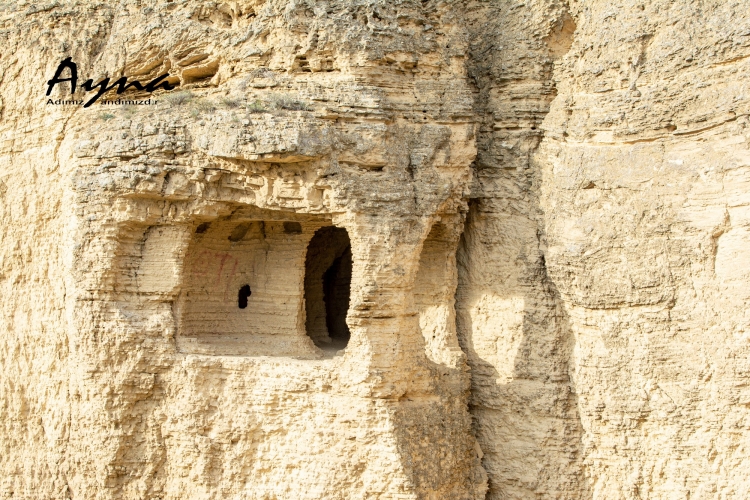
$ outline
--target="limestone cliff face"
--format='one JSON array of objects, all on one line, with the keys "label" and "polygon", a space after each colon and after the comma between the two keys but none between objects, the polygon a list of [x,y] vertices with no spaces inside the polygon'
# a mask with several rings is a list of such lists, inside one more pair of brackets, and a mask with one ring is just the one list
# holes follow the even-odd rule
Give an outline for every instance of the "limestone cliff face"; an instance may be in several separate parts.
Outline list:
[{"label": "limestone cliff face", "polygon": [[[7,228],[3,258],[3,421],[2,487],[4,496],[31,498],[483,498],[487,483],[467,406],[469,373],[456,337],[454,315],[455,251],[462,228],[475,145],[471,93],[465,67],[467,36],[451,5],[332,2],[164,2],[152,7],[135,1],[113,6],[86,2],[6,8],[5,27],[4,88],[3,216]],[[155,93],[156,106],[95,105],[88,108],[45,105],[44,83],[66,55],[76,61],[81,79],[124,75],[146,81],[167,72],[180,91]],[[319,230],[336,226],[340,236],[308,253]],[[334,332],[326,317],[343,303],[345,333]],[[338,279],[346,282],[334,300],[327,295]],[[56,87],[51,98],[66,99],[67,84]],[[334,263],[348,268],[326,282]]]},{"label": "limestone cliff face", "polygon": [[750,242],[747,238],[748,96],[750,42],[747,5],[729,2],[526,2],[525,6],[477,3],[469,24],[473,39],[469,74],[476,75],[480,124],[473,204],[459,254],[458,332],[472,368],[472,411],[490,482],[490,498],[738,498],[748,496],[746,447],[747,435],[747,267]]},{"label": "limestone cliff face", "polygon": [[471,408],[489,479],[489,498],[747,498],[748,366],[747,265],[750,261],[747,219],[749,157],[748,144],[750,17],[743,2],[532,2],[471,3],[467,24],[472,40],[469,67],[479,90],[475,108],[480,125],[472,204],[459,253],[458,321],[460,339],[472,369]]},{"label": "limestone cliff face", "polygon": [[456,306],[460,341],[471,367],[472,387],[470,406],[474,419],[474,429],[484,455],[483,462],[489,477],[489,498],[587,498],[591,495],[584,474],[580,442],[582,433],[575,392],[570,377],[573,342],[566,311],[554,281],[548,275],[545,260],[545,215],[540,202],[541,170],[532,159],[543,137],[542,124],[555,95],[554,69],[571,46],[576,25],[568,6],[562,2],[537,1],[521,6],[507,2],[470,2],[466,20],[471,40],[468,68],[476,87],[477,146],[470,209],[458,254],[459,278]]},{"label": "limestone cliff face", "polygon": [[748,217],[750,161],[748,120],[750,71],[750,12],[743,2],[656,2],[578,3],[572,7],[577,26],[575,41],[556,72],[557,95],[543,124],[545,138],[535,158],[543,180],[540,189],[547,241],[546,260],[550,277],[559,290],[574,338],[572,376],[583,433],[581,453],[595,498],[743,498],[749,495],[747,444],[749,428],[748,264],[750,260]]},{"label": "limestone cliff face", "polygon": [[[750,176],[750,14],[743,2],[711,1],[314,1],[250,0],[219,2],[125,0],[116,6],[92,1],[2,4],[0,214],[4,230],[0,250],[0,494],[5,498],[135,499],[218,498],[276,499],[739,498],[750,497],[749,426]],[[176,90],[123,94],[120,98],[156,100],[157,105],[48,106],[45,83],[67,55],[77,63],[80,81],[125,75],[144,82],[166,73]],[[54,89],[52,99],[71,99],[68,84]]]}]

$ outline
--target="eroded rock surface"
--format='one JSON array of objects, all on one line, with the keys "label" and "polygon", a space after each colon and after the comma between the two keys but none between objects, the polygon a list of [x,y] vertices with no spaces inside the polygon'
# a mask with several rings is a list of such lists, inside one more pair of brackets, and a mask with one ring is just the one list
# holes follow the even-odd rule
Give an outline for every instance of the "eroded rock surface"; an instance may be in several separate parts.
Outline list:
[{"label": "eroded rock surface", "polygon": [[[0,495],[5,498],[136,499],[217,498],[278,499],[630,499],[745,498],[750,496],[749,421],[750,143],[750,14],[742,1],[378,1],[248,0],[223,2],[126,0],[117,5],[84,1],[2,4],[0,212],[4,230],[0,247]],[[167,72],[176,90],[118,96],[158,101],[152,106],[48,106],[45,83],[67,55],[78,64],[79,79],[126,76],[145,82]],[[66,83],[55,88],[52,99],[72,99]]]}]

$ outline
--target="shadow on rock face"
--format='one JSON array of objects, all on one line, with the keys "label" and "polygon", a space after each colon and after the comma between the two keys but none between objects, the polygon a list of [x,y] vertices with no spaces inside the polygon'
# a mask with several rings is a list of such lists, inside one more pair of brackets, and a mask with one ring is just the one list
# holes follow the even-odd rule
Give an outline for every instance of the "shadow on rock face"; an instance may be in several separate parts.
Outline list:
[{"label": "shadow on rock face", "polygon": [[[583,470],[581,443],[582,430],[575,391],[569,375],[573,341],[566,315],[554,285],[547,277],[543,257],[537,250],[535,229],[513,227],[513,223],[525,222],[482,212],[482,203],[472,202],[458,253],[459,285],[457,295],[457,317],[459,340],[471,367],[471,395],[470,402],[474,431],[484,454],[483,464],[489,475],[488,499],[515,498],[560,493],[569,498],[592,498]],[[534,247],[523,251],[524,231]]]}]

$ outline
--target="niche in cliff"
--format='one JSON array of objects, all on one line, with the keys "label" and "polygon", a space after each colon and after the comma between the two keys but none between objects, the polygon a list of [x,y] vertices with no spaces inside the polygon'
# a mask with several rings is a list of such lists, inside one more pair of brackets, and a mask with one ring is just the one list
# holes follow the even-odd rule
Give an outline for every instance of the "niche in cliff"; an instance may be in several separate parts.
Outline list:
[{"label": "niche in cliff", "polygon": [[321,357],[323,353],[316,346],[338,350],[346,346],[349,336],[346,317],[348,310],[352,263],[350,241],[345,229],[330,226],[330,219],[320,216],[255,210],[247,213],[237,213],[228,219],[196,222],[186,254],[175,312],[178,323],[177,346],[181,352],[214,355]]}]

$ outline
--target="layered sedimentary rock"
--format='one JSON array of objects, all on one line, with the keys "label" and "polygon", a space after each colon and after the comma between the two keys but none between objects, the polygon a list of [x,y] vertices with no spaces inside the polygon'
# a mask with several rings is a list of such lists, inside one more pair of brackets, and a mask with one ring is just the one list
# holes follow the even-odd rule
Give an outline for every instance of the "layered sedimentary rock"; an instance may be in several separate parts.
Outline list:
[{"label": "layered sedimentary rock", "polygon": [[472,412],[489,479],[489,498],[743,498],[747,496],[748,371],[747,263],[748,141],[750,18],[742,2],[543,2],[472,4],[468,25],[473,38],[469,73],[475,76],[480,96],[475,107],[480,125],[473,202],[459,256],[458,318],[460,338],[472,368]]},{"label": "layered sedimentary rock", "polygon": [[545,139],[536,157],[544,180],[540,187],[548,249],[546,253],[549,273],[563,300],[575,341],[572,371],[582,428],[582,450],[592,492],[596,498],[743,498],[749,494],[747,448],[750,412],[748,406],[748,264],[750,260],[748,221],[750,154],[748,147],[750,16],[744,2],[631,2],[588,5],[583,2],[574,9],[578,25],[575,43],[556,77],[558,94],[544,123]]},{"label": "layered sedimentary rock", "polygon": [[543,137],[542,124],[555,94],[554,67],[572,46],[575,23],[566,3],[543,1],[520,4],[508,2],[471,2],[465,19],[471,36],[469,71],[476,86],[477,147],[470,210],[459,251],[459,285],[457,295],[459,336],[471,366],[472,381],[471,410],[475,420],[475,431],[484,455],[483,463],[489,476],[489,498],[586,498],[588,492],[582,464],[580,419],[577,413],[576,395],[570,379],[573,338],[555,282],[549,279],[545,258],[545,217],[540,203],[541,169],[531,160]]},{"label": "layered sedimentary rock", "polygon": [[[750,16],[742,2],[708,1],[326,1],[128,2],[115,6],[91,2],[14,3],[2,6],[0,216],[4,228],[0,250],[0,444],[0,494],[8,498],[130,499],[205,498],[279,499],[740,498],[748,497],[748,308],[750,132]],[[79,86],[86,79],[126,77],[146,82],[166,73],[175,90],[119,95],[155,105],[47,105],[46,82],[68,55],[78,66],[79,90],[71,96],[69,83],[55,86],[52,101],[92,97]]]},{"label": "layered sedimentary rock", "polygon": [[[262,2],[167,2],[151,8],[134,1],[116,7],[83,3],[10,9],[5,20],[3,198],[5,231],[3,255],[3,426],[2,491],[5,496],[29,498],[483,498],[486,482],[467,407],[469,373],[456,338],[453,310],[456,247],[463,223],[474,148],[471,91],[465,70],[466,36],[450,5]],[[152,93],[157,105],[134,107],[95,104],[88,108],[45,105],[40,75],[52,75],[63,57],[71,56],[82,79],[124,75],[146,82],[166,72],[179,91]],[[343,231],[343,245],[331,235],[308,254],[306,249],[317,232],[334,226]],[[69,85],[55,86],[51,99],[69,99]],[[428,314],[429,340],[420,331],[420,313]]]}]

